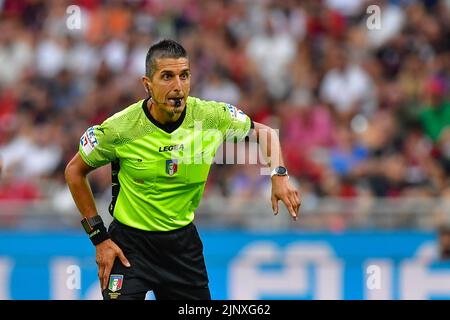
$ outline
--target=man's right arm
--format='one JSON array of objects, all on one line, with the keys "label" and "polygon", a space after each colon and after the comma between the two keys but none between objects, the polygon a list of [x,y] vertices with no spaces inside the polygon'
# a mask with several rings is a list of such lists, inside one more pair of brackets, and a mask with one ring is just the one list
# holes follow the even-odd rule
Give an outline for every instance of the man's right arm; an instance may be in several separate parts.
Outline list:
[{"label": "man's right arm", "polygon": [[[87,179],[88,174],[95,169],[84,162],[79,153],[77,153],[65,168],[65,177],[75,203],[83,217],[93,217],[97,215],[97,211],[93,195]],[[96,262],[98,265],[98,275],[102,290],[107,288],[109,277],[115,258],[118,257],[125,266],[130,267],[130,264],[119,247],[110,239],[106,239],[96,245]]]},{"label": "man's right arm", "polygon": [[91,189],[87,180],[87,175],[95,169],[84,162],[79,153],[77,153],[67,165],[65,171],[65,175],[66,181],[68,185],[73,198],[76,205],[81,214],[85,217],[92,217],[97,215],[97,211],[93,195]]}]

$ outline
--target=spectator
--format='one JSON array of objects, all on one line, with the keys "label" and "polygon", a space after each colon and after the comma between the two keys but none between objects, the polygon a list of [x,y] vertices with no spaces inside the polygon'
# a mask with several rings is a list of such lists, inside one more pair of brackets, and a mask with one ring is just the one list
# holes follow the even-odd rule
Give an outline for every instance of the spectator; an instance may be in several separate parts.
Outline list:
[{"label": "spectator", "polygon": [[[257,121],[279,128],[290,175],[307,186],[310,200],[320,196],[341,198],[362,197],[442,196],[448,191],[450,170],[450,107],[448,87],[450,83],[450,1],[394,1],[378,0],[370,3],[363,0],[285,1],[212,1],[208,0],[158,1],[75,1],[81,7],[82,23],[80,30],[66,29],[67,1],[0,1],[0,153],[3,183],[0,192],[7,199],[15,194],[22,199],[47,199],[62,204],[66,196],[56,173],[75,151],[74,141],[88,125],[97,123],[146,94],[135,78],[145,72],[144,60],[149,45],[158,38],[177,37],[191,53],[193,94],[232,102]],[[213,168],[209,188],[225,196],[233,192],[242,194],[246,201],[255,201],[264,190],[264,182],[256,169],[224,166]],[[366,9],[369,4],[375,4],[381,7],[381,30],[368,30]],[[104,172],[92,177],[97,197],[108,197],[109,175]]]},{"label": "spectator", "polygon": [[429,79],[425,85],[425,94],[428,101],[427,105],[422,108],[420,118],[423,127],[427,135],[435,142],[439,140],[442,132],[446,127],[450,126],[450,102],[445,97],[445,84],[443,80],[436,77]]},{"label": "spectator", "polygon": [[352,133],[348,128],[340,126],[337,130],[336,134],[336,138],[337,142],[335,147],[331,149],[330,158],[330,164],[332,168],[338,175],[343,176],[350,175],[352,171],[359,165],[369,158],[368,151],[364,146],[359,144],[356,142]]},{"label": "spectator", "polygon": [[349,52],[343,48],[335,47],[331,47],[330,56],[332,68],[326,73],[320,87],[320,94],[321,98],[324,102],[329,103],[336,112],[338,116],[344,119],[351,119],[351,116],[361,112],[367,115],[372,114],[377,106],[374,85],[369,75],[361,67],[350,62]]}]

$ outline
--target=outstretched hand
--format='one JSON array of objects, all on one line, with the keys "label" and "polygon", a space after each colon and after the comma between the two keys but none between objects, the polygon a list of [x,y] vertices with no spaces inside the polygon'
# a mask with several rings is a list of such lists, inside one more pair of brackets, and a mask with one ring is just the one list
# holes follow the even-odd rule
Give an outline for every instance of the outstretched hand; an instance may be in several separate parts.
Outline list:
[{"label": "outstretched hand", "polygon": [[129,262],[124,255],[121,249],[110,239],[109,239],[102,242],[96,246],[96,262],[98,266],[98,275],[100,282],[102,291],[107,288],[110,274],[112,268],[116,257],[118,257],[124,266],[129,267],[131,266]]},{"label": "outstretched hand", "polygon": [[287,176],[278,176],[274,175],[272,178],[272,196],[271,194],[272,207],[274,214],[277,215],[279,211],[278,201],[281,200],[285,205],[293,220],[297,220],[299,213],[299,208],[301,204],[298,191],[291,185]]}]

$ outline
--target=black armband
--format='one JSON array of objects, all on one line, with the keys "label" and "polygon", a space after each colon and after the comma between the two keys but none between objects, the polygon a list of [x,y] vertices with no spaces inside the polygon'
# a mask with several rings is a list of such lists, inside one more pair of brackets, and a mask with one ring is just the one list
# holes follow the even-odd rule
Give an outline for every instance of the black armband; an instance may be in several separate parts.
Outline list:
[{"label": "black armband", "polygon": [[86,217],[82,219],[81,223],[85,231],[88,235],[91,241],[95,246],[104,241],[110,238],[106,228],[100,215],[97,215],[93,217]]}]

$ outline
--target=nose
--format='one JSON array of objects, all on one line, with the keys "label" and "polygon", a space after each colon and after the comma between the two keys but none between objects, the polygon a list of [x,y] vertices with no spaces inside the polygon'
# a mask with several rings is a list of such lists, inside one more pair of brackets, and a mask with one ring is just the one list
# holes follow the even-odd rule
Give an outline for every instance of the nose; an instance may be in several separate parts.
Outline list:
[{"label": "nose", "polygon": [[181,80],[179,76],[176,76],[174,79],[174,90],[178,92],[181,91],[182,86],[181,84]]}]

